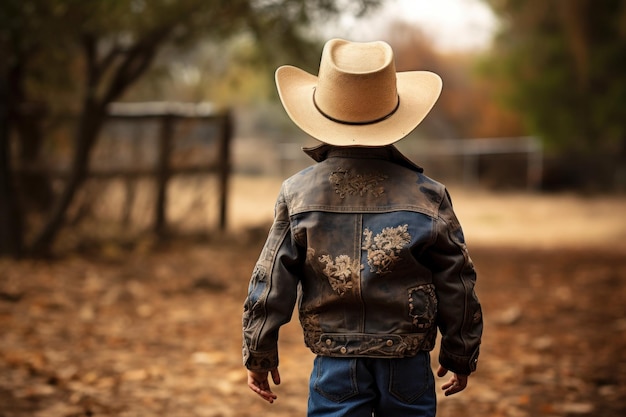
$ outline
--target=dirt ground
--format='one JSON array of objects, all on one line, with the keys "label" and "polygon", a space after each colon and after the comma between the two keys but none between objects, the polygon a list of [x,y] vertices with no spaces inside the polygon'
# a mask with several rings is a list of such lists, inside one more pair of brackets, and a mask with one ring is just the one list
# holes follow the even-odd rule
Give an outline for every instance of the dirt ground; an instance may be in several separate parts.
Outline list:
[{"label": "dirt ground", "polygon": [[[266,404],[248,390],[241,362],[241,312],[250,273],[259,251],[272,205],[259,196],[275,196],[276,181],[253,183],[235,182],[237,194],[232,215],[237,220],[238,232],[214,237],[209,241],[179,241],[156,245],[148,239],[132,247],[110,245],[93,254],[68,254],[52,261],[0,260],[0,417],[157,416],[206,417],[255,416],[265,412],[278,417],[305,416],[308,378],[313,356],[304,347],[296,318],[282,330],[280,343],[282,384],[275,389],[279,397],[275,405]],[[466,392],[439,401],[439,416],[586,416],[619,417],[626,415],[626,239],[626,198],[470,193],[451,190],[479,274],[478,289],[486,320],[481,360]]]}]

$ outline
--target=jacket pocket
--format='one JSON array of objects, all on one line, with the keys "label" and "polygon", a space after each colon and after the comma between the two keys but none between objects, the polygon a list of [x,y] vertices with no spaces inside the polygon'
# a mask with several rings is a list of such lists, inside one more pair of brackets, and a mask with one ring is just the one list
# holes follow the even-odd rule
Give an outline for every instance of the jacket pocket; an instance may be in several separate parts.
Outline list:
[{"label": "jacket pocket", "polygon": [[408,313],[413,324],[418,331],[427,331],[434,325],[437,312],[437,299],[433,284],[424,284],[416,287],[413,287],[408,290]]}]

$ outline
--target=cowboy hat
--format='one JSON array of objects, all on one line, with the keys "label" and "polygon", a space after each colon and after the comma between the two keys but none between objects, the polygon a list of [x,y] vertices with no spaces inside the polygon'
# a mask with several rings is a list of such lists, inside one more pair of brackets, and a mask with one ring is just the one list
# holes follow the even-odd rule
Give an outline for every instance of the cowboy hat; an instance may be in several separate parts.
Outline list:
[{"label": "cowboy hat", "polygon": [[396,73],[392,48],[383,41],[369,42],[352,42],[340,39],[331,39],[323,47],[318,77],[293,66],[282,66],[277,69],[275,76],[278,91],[282,104],[292,121],[305,132],[322,142],[338,146],[382,146],[394,143],[408,135],[427,115],[439,97],[443,82],[437,74],[427,71],[409,71]]}]

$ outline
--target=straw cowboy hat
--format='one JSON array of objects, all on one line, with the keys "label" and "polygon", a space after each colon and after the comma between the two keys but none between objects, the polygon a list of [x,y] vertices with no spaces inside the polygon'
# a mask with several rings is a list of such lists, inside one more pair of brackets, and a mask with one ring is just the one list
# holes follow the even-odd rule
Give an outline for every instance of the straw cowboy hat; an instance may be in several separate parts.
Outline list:
[{"label": "straw cowboy hat", "polygon": [[318,77],[293,66],[282,66],[277,69],[275,76],[281,102],[292,121],[305,132],[324,143],[340,146],[381,146],[393,143],[408,135],[427,115],[439,97],[442,86],[441,78],[436,74],[426,71],[409,71],[396,73],[392,48],[383,41],[360,43],[333,38],[325,44],[321,58]]}]

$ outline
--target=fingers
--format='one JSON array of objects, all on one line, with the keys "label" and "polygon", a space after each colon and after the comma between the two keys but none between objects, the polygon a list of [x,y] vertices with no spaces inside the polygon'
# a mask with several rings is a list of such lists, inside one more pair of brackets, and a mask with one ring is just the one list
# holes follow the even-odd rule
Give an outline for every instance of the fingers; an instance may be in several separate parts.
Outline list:
[{"label": "fingers", "polygon": [[441,386],[441,388],[444,392],[445,396],[449,396],[455,394],[464,390],[467,386],[468,376],[464,375],[460,375],[454,374],[452,378],[446,383]]},{"label": "fingers", "polygon": [[[254,392],[262,398],[272,404],[277,398],[276,394],[272,393],[268,380],[268,372],[256,372],[248,370],[248,387]],[[275,382],[275,374],[279,381],[279,376],[277,370],[272,370],[272,377]]]},{"label": "fingers", "polygon": [[279,373],[278,368],[275,368],[271,370],[271,373],[272,379],[275,385],[280,385],[281,382]]},{"label": "fingers", "polygon": [[444,366],[439,365],[437,372],[437,376],[440,377],[442,377],[446,375],[448,371],[449,370],[443,367]]},{"label": "fingers", "polygon": [[265,387],[255,382],[251,383],[248,383],[248,385],[252,391],[253,391],[263,399],[271,404],[277,399],[277,395],[273,393],[269,387]]}]

